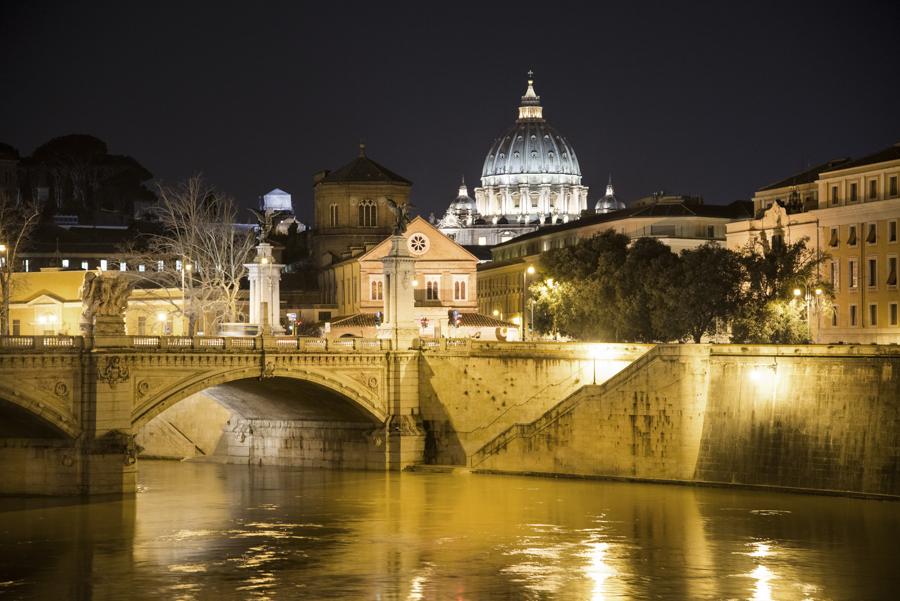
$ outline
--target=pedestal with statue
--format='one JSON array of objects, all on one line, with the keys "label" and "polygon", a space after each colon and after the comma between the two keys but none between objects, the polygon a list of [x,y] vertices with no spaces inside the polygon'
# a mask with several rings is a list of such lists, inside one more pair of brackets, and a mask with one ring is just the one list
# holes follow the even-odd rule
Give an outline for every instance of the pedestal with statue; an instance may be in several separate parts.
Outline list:
[{"label": "pedestal with statue", "polygon": [[388,198],[389,205],[394,212],[397,220],[390,240],[391,248],[387,255],[382,259],[385,291],[384,299],[383,322],[378,331],[378,338],[391,340],[393,350],[407,350],[413,347],[419,333],[419,327],[415,320],[415,306],[413,281],[415,277],[415,258],[411,256],[407,246],[407,238],[404,234],[409,218],[406,205],[399,206]]},{"label": "pedestal with statue", "polygon": [[385,293],[384,298],[384,320],[378,331],[379,338],[390,340],[392,350],[389,354],[388,384],[391,403],[390,414],[384,428],[387,445],[387,469],[401,469],[409,465],[421,462],[424,455],[425,434],[418,408],[418,355],[414,349],[419,333],[419,328],[415,318],[414,281],[416,260],[409,252],[404,232],[410,219],[407,212],[409,204],[400,206],[389,198],[388,203],[397,218],[391,239],[391,250],[382,260],[384,272]]},{"label": "pedestal with statue", "polygon": [[132,288],[133,281],[118,273],[97,271],[86,273],[80,291],[82,302],[82,308],[80,328],[84,337],[103,336],[124,336],[126,332],[125,327],[125,313],[129,296]]},{"label": "pedestal with statue", "polygon": [[256,247],[256,255],[253,262],[245,265],[248,270],[248,278],[250,286],[249,303],[249,324],[258,326],[258,333],[265,335],[279,335],[284,333],[280,318],[280,278],[283,265],[275,263],[272,251],[272,245],[261,241]]}]

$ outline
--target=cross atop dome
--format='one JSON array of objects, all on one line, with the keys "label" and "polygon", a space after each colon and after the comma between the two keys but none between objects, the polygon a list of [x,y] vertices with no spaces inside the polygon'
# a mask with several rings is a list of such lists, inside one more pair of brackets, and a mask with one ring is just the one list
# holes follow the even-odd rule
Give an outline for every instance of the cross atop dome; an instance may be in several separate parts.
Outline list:
[{"label": "cross atop dome", "polygon": [[533,71],[529,69],[528,73],[527,88],[525,93],[521,98],[521,104],[519,108],[519,120],[533,120],[542,119],[542,108],[540,105],[540,98],[536,93],[533,86]]}]

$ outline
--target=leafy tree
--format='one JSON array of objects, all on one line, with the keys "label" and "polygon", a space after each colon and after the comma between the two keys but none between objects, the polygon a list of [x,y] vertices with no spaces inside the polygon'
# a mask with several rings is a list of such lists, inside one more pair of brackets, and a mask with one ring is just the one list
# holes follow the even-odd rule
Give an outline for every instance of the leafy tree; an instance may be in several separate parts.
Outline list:
[{"label": "leafy tree", "polygon": [[806,321],[804,302],[794,302],[793,289],[807,290],[819,285],[818,270],[825,256],[807,247],[807,240],[803,239],[791,244],[784,244],[778,236],[770,242],[763,234],[757,241],[743,249],[741,260],[746,282],[740,309],[732,325],[732,341],[746,343],[778,343],[787,344],[809,342],[809,333]]},{"label": "leafy tree", "polygon": [[672,327],[677,324],[671,319],[668,307],[674,289],[678,284],[678,258],[667,245],[654,238],[639,238],[628,250],[625,262],[616,279],[616,297],[615,310],[617,339],[647,342],[666,340],[681,337],[681,333]]},{"label": "leafy tree", "polygon": [[548,332],[547,323],[554,324],[561,335],[584,339],[617,339],[617,281],[628,253],[629,238],[610,229],[572,246],[549,251],[540,256],[541,271],[544,276],[553,279],[557,286],[552,298],[536,299],[536,320],[539,331]]},{"label": "leafy tree", "polygon": [[740,309],[743,297],[742,290],[743,272],[740,255],[728,249],[711,244],[706,244],[699,247],[682,251],[677,272],[677,285],[673,286],[669,302],[668,320],[672,323],[674,331],[690,337],[695,343],[699,343],[704,335],[712,333],[717,323],[729,324]]}]

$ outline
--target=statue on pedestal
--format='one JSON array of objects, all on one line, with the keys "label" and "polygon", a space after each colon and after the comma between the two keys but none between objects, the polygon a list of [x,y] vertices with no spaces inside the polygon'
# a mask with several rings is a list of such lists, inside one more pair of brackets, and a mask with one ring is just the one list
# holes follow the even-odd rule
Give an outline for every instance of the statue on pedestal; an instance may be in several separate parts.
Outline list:
[{"label": "statue on pedestal", "polygon": [[124,317],[133,282],[121,275],[98,272],[87,272],[79,292],[82,299],[81,329],[84,336],[98,335],[121,335],[125,333]]},{"label": "statue on pedestal", "polygon": [[410,203],[399,205],[392,198],[386,198],[389,207],[395,216],[395,224],[391,235],[402,235],[405,231],[407,226],[412,219],[409,214],[409,209],[413,207]]}]

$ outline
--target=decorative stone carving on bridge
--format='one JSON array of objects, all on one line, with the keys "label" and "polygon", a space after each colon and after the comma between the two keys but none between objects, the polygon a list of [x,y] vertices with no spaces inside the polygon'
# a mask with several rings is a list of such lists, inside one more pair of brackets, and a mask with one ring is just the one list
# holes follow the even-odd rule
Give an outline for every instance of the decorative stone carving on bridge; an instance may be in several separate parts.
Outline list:
[{"label": "decorative stone carving on bridge", "polygon": [[107,383],[111,387],[115,387],[116,384],[127,382],[130,376],[128,368],[123,362],[121,357],[115,356],[102,358],[103,363],[97,367],[97,377],[98,381]]},{"label": "decorative stone carving on bridge", "polygon": [[81,331],[86,336],[101,335],[123,335],[125,331],[124,316],[133,282],[124,276],[107,272],[87,272],[80,290],[82,300]]},{"label": "decorative stone carving on bridge", "polygon": [[272,378],[274,379],[275,363],[270,361],[265,363],[263,367],[262,372],[259,378],[261,380]]}]

